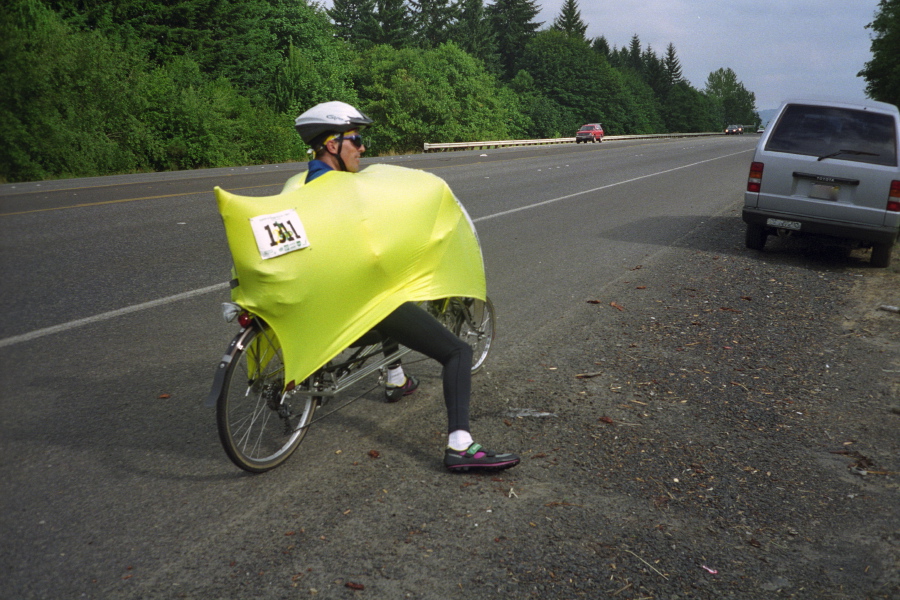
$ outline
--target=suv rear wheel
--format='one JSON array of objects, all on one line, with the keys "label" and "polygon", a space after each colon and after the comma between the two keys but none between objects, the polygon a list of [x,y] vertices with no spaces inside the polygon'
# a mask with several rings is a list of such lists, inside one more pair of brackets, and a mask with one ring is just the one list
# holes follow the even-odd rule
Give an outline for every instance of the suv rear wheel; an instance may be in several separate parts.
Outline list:
[{"label": "suv rear wheel", "polygon": [[885,268],[889,266],[891,261],[891,256],[893,247],[893,243],[885,243],[881,244],[873,244],[870,259],[870,263],[872,267],[881,268]]},{"label": "suv rear wheel", "polygon": [[757,224],[748,224],[747,226],[745,238],[745,244],[747,248],[755,250],[762,251],[765,245],[766,241],[768,235],[764,226]]}]

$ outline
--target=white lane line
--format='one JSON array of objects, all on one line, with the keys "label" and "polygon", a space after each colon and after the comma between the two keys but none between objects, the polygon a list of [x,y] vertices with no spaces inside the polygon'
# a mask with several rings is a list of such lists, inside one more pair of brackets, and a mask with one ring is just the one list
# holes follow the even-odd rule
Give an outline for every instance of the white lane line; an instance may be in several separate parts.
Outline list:
[{"label": "white lane line", "polygon": [[131,306],[50,327],[11,337],[0,339],[0,348],[58,333],[132,313],[188,299],[212,292],[228,289],[230,284],[226,282]]},{"label": "white lane line", "polygon": [[586,190],[520,207],[473,219],[473,222],[479,222],[547,205],[582,195],[588,194],[652,177],[699,165],[717,160],[734,156],[752,151],[752,149],[733,153],[657,172]]},{"label": "white lane line", "polygon": [[[201,295],[226,289],[230,286],[227,282],[139,304],[81,319],[7,338],[0,339],[0,348],[58,333],[132,313],[192,298]],[[591,189],[555,198],[473,219],[475,223],[547,205],[582,195],[592,193],[617,186],[668,173],[748,152],[752,150],[737,152],[633,178]]]}]

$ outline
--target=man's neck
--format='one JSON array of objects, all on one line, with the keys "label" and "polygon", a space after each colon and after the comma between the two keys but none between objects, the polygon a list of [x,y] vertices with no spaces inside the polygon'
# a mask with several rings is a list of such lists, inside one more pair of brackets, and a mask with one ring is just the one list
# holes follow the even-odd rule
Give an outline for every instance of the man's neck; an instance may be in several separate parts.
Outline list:
[{"label": "man's neck", "polygon": [[306,179],[307,183],[328,172],[335,169],[330,165],[328,163],[317,158],[308,162],[308,171]]}]

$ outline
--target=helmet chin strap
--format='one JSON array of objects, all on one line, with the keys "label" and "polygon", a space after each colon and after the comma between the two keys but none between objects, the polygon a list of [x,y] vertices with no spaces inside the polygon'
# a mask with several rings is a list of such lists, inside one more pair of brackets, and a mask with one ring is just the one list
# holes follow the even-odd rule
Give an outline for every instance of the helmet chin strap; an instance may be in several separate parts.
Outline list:
[{"label": "helmet chin strap", "polygon": [[341,156],[344,139],[343,133],[341,133],[338,139],[338,149],[337,153],[332,153],[326,149],[327,152],[336,158],[338,163],[340,167],[340,171],[347,171],[346,166]]}]

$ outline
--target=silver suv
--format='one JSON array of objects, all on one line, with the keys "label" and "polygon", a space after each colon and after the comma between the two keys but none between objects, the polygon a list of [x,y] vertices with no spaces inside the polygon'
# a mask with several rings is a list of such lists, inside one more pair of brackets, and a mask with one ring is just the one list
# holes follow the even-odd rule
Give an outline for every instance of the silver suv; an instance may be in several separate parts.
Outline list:
[{"label": "silver suv", "polygon": [[875,267],[889,266],[892,249],[900,234],[900,168],[898,164],[898,147],[900,139],[900,114],[894,105],[871,101],[857,103],[805,100],[785,102],[758,143],[750,170],[742,217],[747,225],[746,247],[762,251],[768,235],[778,233],[825,235],[851,240],[872,248],[870,263]]}]

